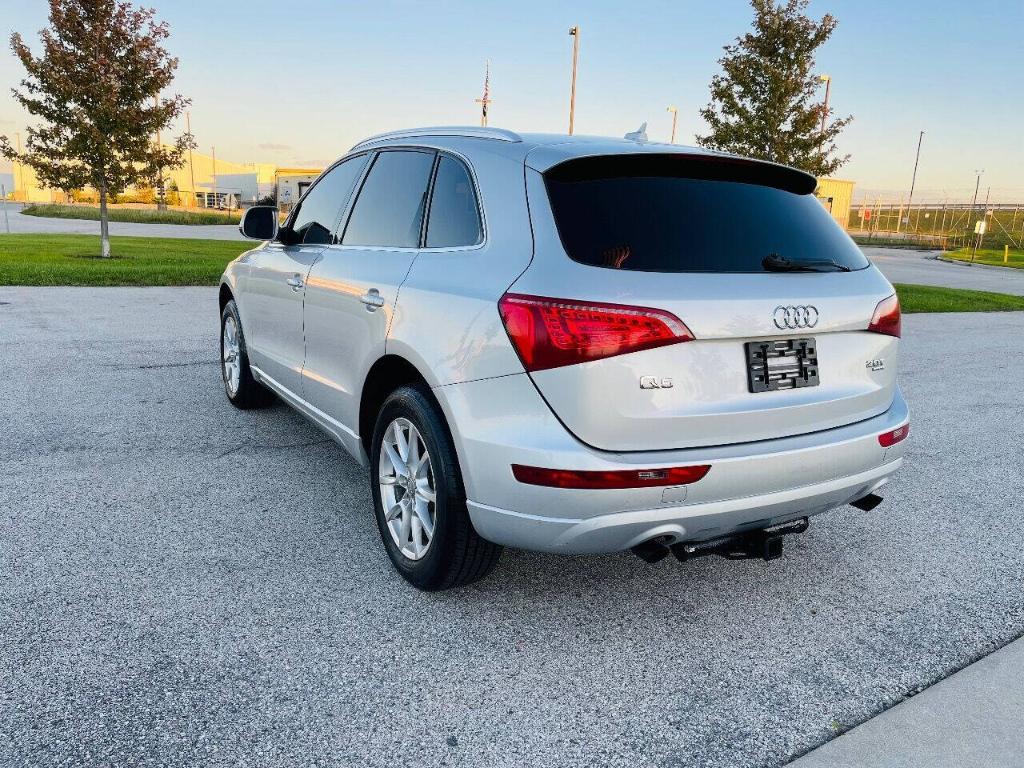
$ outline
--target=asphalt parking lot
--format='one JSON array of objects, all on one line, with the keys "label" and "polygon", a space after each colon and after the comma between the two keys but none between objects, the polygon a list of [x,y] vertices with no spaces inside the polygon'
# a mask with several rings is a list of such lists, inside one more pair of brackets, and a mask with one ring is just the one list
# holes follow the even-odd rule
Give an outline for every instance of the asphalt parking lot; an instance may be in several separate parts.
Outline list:
[{"label": "asphalt parking lot", "polygon": [[573,558],[508,551],[493,576],[472,588],[435,595],[418,593],[393,574],[374,525],[365,474],[338,448],[284,405],[260,412],[237,412],[224,400],[218,376],[216,289],[0,289],[0,765],[739,766],[778,766],[1024,633],[1024,555],[1021,393],[1024,359],[1013,351],[1024,333],[1024,313],[906,316],[902,378],[914,423],[905,468],[874,513],[844,508],[816,519],[779,562],[666,561],[650,567],[630,554]]}]

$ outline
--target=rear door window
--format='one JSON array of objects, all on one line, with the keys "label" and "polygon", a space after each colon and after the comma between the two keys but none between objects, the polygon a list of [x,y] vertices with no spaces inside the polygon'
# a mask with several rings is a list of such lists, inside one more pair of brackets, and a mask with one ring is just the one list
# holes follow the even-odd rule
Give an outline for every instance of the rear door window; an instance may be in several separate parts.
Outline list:
[{"label": "rear door window", "polygon": [[482,230],[478,204],[473,183],[468,170],[462,162],[452,157],[442,155],[439,160],[432,193],[426,236],[426,248],[450,248],[478,245],[482,240]]},{"label": "rear door window", "polygon": [[560,164],[545,173],[546,188],[561,240],[570,258],[585,264],[613,269],[662,272],[768,272],[762,262],[771,253],[793,261],[832,262],[852,270],[868,267],[869,262],[814,196],[814,178],[788,168],[730,158],[653,154],[585,158]]},{"label": "rear door window", "polygon": [[356,200],[342,239],[343,245],[416,248],[419,244],[428,185],[435,157],[433,152],[409,150],[379,152]]}]

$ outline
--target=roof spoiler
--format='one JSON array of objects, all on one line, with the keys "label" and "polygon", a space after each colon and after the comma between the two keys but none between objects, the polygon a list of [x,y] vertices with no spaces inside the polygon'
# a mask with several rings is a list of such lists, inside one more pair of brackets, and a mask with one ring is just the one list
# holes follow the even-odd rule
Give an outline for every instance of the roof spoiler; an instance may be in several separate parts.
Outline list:
[{"label": "roof spoiler", "polygon": [[549,180],[568,182],[627,177],[669,177],[745,183],[771,187],[802,195],[813,193],[818,183],[814,176],[798,169],[770,162],[721,154],[647,153],[600,155],[569,159],[550,168],[544,174]]}]

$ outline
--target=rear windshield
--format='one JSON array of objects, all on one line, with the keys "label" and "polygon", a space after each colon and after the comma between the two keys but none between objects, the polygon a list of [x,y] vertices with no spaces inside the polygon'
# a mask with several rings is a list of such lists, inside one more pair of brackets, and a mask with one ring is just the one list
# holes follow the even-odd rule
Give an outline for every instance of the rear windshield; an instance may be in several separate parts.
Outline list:
[{"label": "rear windshield", "polygon": [[666,272],[766,272],[761,260],[772,254],[794,261],[834,262],[852,270],[865,268],[870,263],[813,194],[814,178],[790,169],[737,159],[698,156],[650,154],[585,158],[560,164],[545,173],[546,186],[561,240],[570,258],[585,264],[623,270]]}]

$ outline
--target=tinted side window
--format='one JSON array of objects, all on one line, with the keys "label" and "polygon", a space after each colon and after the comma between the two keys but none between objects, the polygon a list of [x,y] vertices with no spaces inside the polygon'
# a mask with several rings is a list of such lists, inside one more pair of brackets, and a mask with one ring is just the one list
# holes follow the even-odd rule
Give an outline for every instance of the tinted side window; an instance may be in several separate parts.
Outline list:
[{"label": "tinted side window", "polygon": [[418,247],[428,183],[434,160],[434,153],[418,151],[384,151],[378,155],[358,196],[343,237],[343,245],[355,245],[401,247]]},{"label": "tinted side window", "polygon": [[482,240],[482,232],[478,206],[472,181],[468,171],[462,162],[450,157],[442,155],[439,162],[434,185],[428,222],[426,240],[426,247],[452,247],[476,245]]},{"label": "tinted side window", "polygon": [[294,235],[291,242],[313,244],[329,244],[333,242],[334,227],[341,212],[346,204],[368,158],[367,154],[346,161],[336,166],[317,182],[302,201],[291,225]]}]

